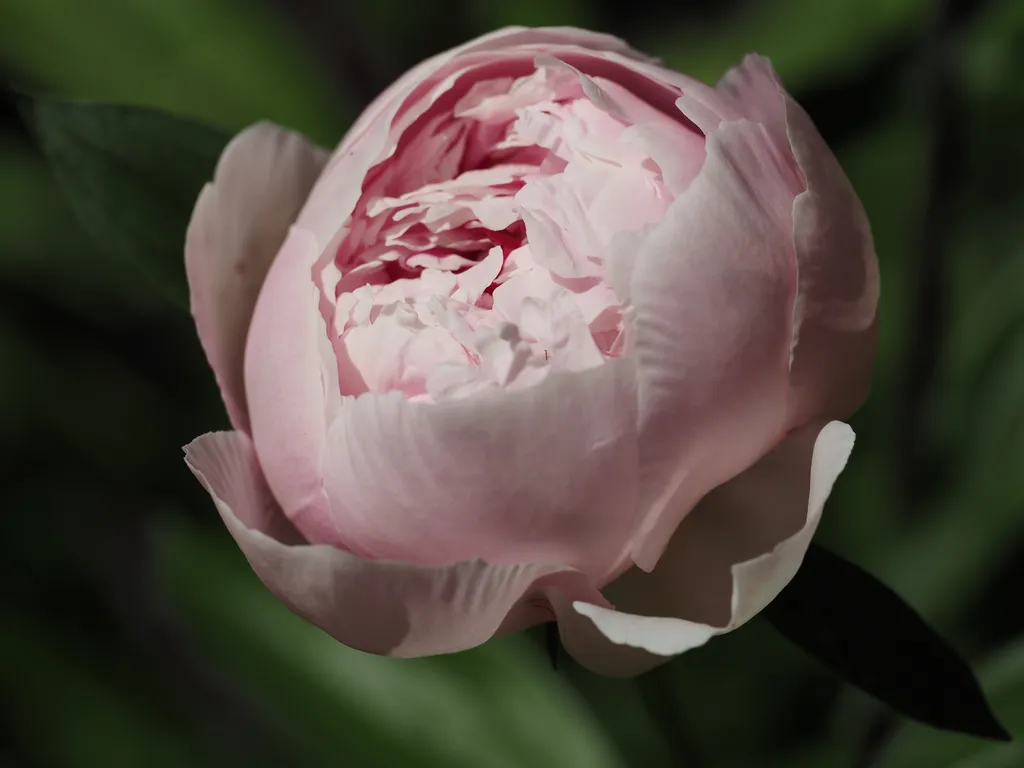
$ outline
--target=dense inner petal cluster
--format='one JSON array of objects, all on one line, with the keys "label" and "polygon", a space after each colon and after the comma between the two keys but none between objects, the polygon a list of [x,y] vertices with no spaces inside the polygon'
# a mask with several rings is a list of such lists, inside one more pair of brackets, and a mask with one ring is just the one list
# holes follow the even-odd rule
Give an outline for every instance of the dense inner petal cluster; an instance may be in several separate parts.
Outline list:
[{"label": "dense inner petal cluster", "polygon": [[652,126],[632,125],[625,112],[653,112],[633,96],[617,88],[614,101],[602,91],[599,77],[584,88],[578,73],[555,60],[524,76],[478,80],[449,109],[427,114],[401,142],[397,151],[368,174],[360,199],[325,269],[333,274],[333,314],[327,320],[341,359],[349,360],[369,392],[399,391],[412,400],[429,402],[470,395],[493,387],[510,388],[532,385],[554,370],[586,370],[627,351],[629,334],[623,304],[607,280],[607,265],[620,233],[635,231],[660,220],[673,197],[660,165],[648,155]]}]

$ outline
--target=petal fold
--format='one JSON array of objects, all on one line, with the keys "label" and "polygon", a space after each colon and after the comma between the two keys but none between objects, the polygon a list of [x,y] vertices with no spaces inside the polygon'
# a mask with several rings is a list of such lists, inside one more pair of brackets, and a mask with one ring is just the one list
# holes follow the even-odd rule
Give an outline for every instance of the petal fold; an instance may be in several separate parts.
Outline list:
[{"label": "petal fold", "polygon": [[705,493],[747,468],[768,450],[784,432],[793,313],[797,281],[790,216],[792,197],[782,170],[774,160],[766,132],[760,124],[739,120],[721,124],[708,138],[706,160],[698,176],[671,205],[663,221],[651,229],[639,248],[633,267],[629,294],[635,312],[640,414],[641,505],[645,515],[636,533],[632,559],[643,569],[652,570],[677,525]]},{"label": "petal fold", "polygon": [[710,493],[682,523],[652,574],[633,568],[603,590],[615,608],[579,603],[573,607],[598,629],[580,651],[589,665],[608,674],[633,675],[708,641],[711,637],[738,628],[766,607],[795,576],[819,522],[824,504],[852,449],[855,435],[842,421],[798,430],[753,467]]},{"label": "petal fold", "polygon": [[774,151],[780,156],[787,156],[804,182],[793,203],[793,241],[799,272],[799,292],[795,309],[790,416],[790,425],[799,425],[811,420],[848,418],[861,404],[868,393],[877,337],[877,306],[880,288],[879,270],[868,220],[857,195],[838,162],[803,109],[787,94],[767,58],[751,55],[724,77],[719,87],[741,113],[762,122],[770,134]]},{"label": "petal fold", "polygon": [[396,562],[366,561],[330,546],[299,543],[295,531],[276,504],[261,471],[253,445],[243,432],[205,434],[185,448],[187,465],[211,495],[225,523],[257,575],[271,591],[295,613],[312,622],[349,647],[376,654],[407,657],[453,652],[477,646],[496,634],[515,630],[556,617],[553,607],[582,599],[607,604],[582,574],[564,566],[541,564],[490,565],[479,560],[431,568]]},{"label": "petal fold", "polygon": [[246,337],[256,300],[268,270],[329,156],[298,134],[269,123],[259,123],[242,131],[227,145],[217,165],[213,181],[203,189],[197,201],[186,235],[185,262],[190,291],[191,306],[201,343],[219,385],[231,422],[238,429],[249,431],[249,417],[243,381],[243,360]]},{"label": "petal fold", "polygon": [[329,520],[328,505],[323,486],[323,462],[330,400],[341,398],[337,388],[337,360],[328,341],[327,331],[319,309],[319,293],[309,274],[321,248],[310,233],[293,226],[268,276],[258,299],[248,337],[244,363],[246,392],[250,407],[252,437],[272,491],[290,519]]},{"label": "petal fold", "polygon": [[619,560],[635,520],[637,455],[634,374],[631,360],[611,360],[589,370],[551,374],[542,382],[519,389],[497,391],[429,404],[413,403],[396,393],[366,395],[347,401],[329,435],[326,482],[336,526],[345,544],[363,556],[436,564],[478,557],[501,564],[529,561],[564,563],[584,571],[600,584]]}]

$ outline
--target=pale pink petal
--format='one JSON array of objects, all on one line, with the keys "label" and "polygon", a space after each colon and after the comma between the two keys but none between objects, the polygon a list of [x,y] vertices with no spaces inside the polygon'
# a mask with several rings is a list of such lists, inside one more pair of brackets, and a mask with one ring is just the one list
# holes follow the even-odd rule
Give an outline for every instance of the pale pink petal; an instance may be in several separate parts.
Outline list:
[{"label": "pale pink petal", "polygon": [[457,276],[457,289],[453,295],[455,299],[471,304],[475,304],[497,277],[500,272],[504,262],[502,250],[500,246],[494,246],[489,251],[488,255],[476,264]]},{"label": "pale pink petal", "polygon": [[[723,98],[730,102],[732,113],[763,125],[768,133],[770,145],[782,155],[788,155],[785,160],[799,178],[795,160],[789,150],[789,142],[787,134],[785,94],[767,58],[748,54],[740,65],[729,70],[721,79],[716,88]],[[734,119],[728,114],[723,114],[721,119]],[[802,185],[794,193],[802,192]]]},{"label": "pale pink petal", "polygon": [[646,155],[657,164],[667,189],[673,196],[677,196],[685,190],[700,171],[704,161],[704,138],[680,125],[664,121],[630,125],[623,133],[622,140]]},{"label": "pale pink petal", "polygon": [[494,308],[508,322],[517,325],[521,322],[521,314],[524,301],[531,297],[543,302],[553,301],[564,289],[553,281],[548,271],[534,268],[528,251],[525,247],[515,253],[528,262],[526,267],[515,272],[493,291]]},{"label": "pale pink petal", "polygon": [[776,143],[802,175],[806,190],[797,196],[793,206],[794,242],[799,269],[799,293],[794,338],[790,424],[799,425],[811,419],[848,417],[863,402],[869,388],[877,334],[877,304],[879,296],[879,271],[867,218],[851,184],[804,110],[786,94],[767,58],[751,55],[724,77],[720,87],[749,115],[763,122]]},{"label": "pale pink petal", "polygon": [[392,305],[399,312],[382,312],[372,324],[351,329],[344,335],[344,348],[352,362],[360,372],[370,390],[376,392],[398,391],[409,397],[425,394],[427,380],[434,368],[442,364],[467,364],[468,358],[466,350],[448,331],[440,327],[416,327],[416,312],[407,305]]},{"label": "pale pink petal", "polygon": [[496,231],[502,230],[514,223],[518,217],[518,210],[511,195],[500,197],[490,197],[475,201],[468,201],[464,203],[484,228]]},{"label": "pale pink petal", "polygon": [[183,448],[186,464],[216,501],[228,504],[231,515],[243,527],[287,545],[307,544],[306,540],[283,513],[270,491],[258,462],[251,437],[239,431],[224,431],[203,434]]},{"label": "pale pink petal", "polygon": [[744,120],[722,124],[707,140],[707,157],[699,175],[669,209],[664,221],[650,230],[633,265],[630,298],[635,312],[640,408],[641,503],[645,513],[633,549],[635,563],[650,571],[680,521],[707,491],[741,472],[772,446],[784,431],[792,319],[797,277],[793,252],[790,213],[792,196],[767,156],[765,131],[758,125]]},{"label": "pale pink petal", "polygon": [[703,134],[711,133],[723,119],[733,120],[742,116],[731,109],[729,102],[715,89],[686,75],[667,69],[648,59],[643,59],[613,51],[596,52],[575,47],[566,46],[548,52],[553,56],[583,72],[596,82],[611,81],[664,114],[687,122]]},{"label": "pale pink petal", "polygon": [[617,101],[609,96],[595,80],[569,63],[562,61],[551,54],[545,53],[537,56],[536,61],[538,67],[562,67],[574,73],[579,79],[583,92],[589,101],[602,110],[623,123],[628,123],[629,119],[622,107]]},{"label": "pale pink petal", "polygon": [[497,125],[514,119],[517,110],[539,103],[568,100],[582,95],[579,79],[563,67],[540,66],[538,61],[538,68],[528,75],[514,79],[504,78],[475,83],[453,110],[456,117],[471,117],[481,122]]},{"label": "pale pink petal", "polygon": [[574,608],[593,623],[602,636],[589,635],[577,651],[591,668],[609,674],[636,674],[744,624],[768,605],[796,574],[819,521],[825,502],[853,447],[853,431],[841,421],[799,429],[753,467],[710,493],[679,527],[654,571],[649,574],[633,568],[603,591],[615,608],[577,603]]},{"label": "pale pink petal", "polygon": [[319,246],[309,233],[293,227],[268,275],[254,313],[245,355],[245,384],[250,408],[253,440],[273,492],[290,519],[330,520],[327,499],[323,489],[323,461],[327,424],[328,391],[337,396],[337,383],[330,390],[325,386],[334,368],[333,380],[337,381],[337,365],[318,306],[318,292],[310,276],[312,266],[319,255]]},{"label": "pale pink petal", "polygon": [[325,472],[336,526],[354,550],[368,556],[437,565],[479,556],[497,565],[531,561],[566,563],[600,581],[620,554],[634,521],[636,480],[635,385],[631,360],[612,360],[585,372],[552,374],[536,385],[425,405],[410,402],[398,395],[366,395],[344,405],[341,419],[331,428]]},{"label": "pale pink petal", "polygon": [[633,271],[637,256],[643,244],[656,225],[649,225],[638,230],[618,232],[611,240],[606,253],[606,269],[605,280],[612,289],[623,307],[632,309],[632,287]]},{"label": "pale pink petal", "polygon": [[528,241],[534,261],[552,273],[567,278],[582,278],[599,276],[601,271],[598,260],[600,248],[586,221],[587,213],[579,199],[559,176],[532,180],[516,194],[515,200],[526,228]]},{"label": "pale pink petal", "polygon": [[566,67],[579,77],[588,98],[597,106],[629,126],[620,140],[641,150],[659,165],[667,186],[673,195],[677,195],[689,184],[699,171],[704,159],[704,136],[691,126],[679,120],[677,115],[664,113],[614,80],[604,77],[591,78],[579,69],[547,55],[544,60]]},{"label": "pale pink petal", "polygon": [[590,328],[573,294],[563,289],[546,302],[531,298],[524,301],[520,318],[520,329],[524,337],[540,348],[546,360],[550,360],[552,370],[584,370],[601,365],[604,359],[591,333]]},{"label": "pale pink petal", "polygon": [[218,163],[212,183],[206,185],[199,196],[186,234],[185,259],[192,311],[202,345],[216,378],[232,424],[240,430],[249,431],[249,417],[243,381],[243,360],[246,338],[256,299],[271,264],[329,155],[297,134],[269,123],[259,123],[241,132],[226,147]]},{"label": "pale pink petal", "polygon": [[794,242],[800,270],[799,329],[795,332],[792,369],[791,423],[798,424],[812,418],[846,418],[860,406],[869,391],[877,338],[877,307],[880,289],[879,270],[869,225],[863,208],[845,174],[804,111],[791,99],[787,99],[787,119],[791,144],[808,187],[794,202]]},{"label": "pale pink petal", "polygon": [[409,657],[452,652],[477,646],[498,633],[513,631],[554,618],[553,604],[561,614],[573,599],[606,603],[582,574],[562,566],[529,563],[493,566],[477,559],[432,569],[398,562],[367,562],[330,546],[301,544],[278,508],[264,479],[251,442],[242,432],[205,434],[186,447],[186,462],[212,497],[224,521],[258,577],[293,612],[314,623],[347,646],[375,654]]}]

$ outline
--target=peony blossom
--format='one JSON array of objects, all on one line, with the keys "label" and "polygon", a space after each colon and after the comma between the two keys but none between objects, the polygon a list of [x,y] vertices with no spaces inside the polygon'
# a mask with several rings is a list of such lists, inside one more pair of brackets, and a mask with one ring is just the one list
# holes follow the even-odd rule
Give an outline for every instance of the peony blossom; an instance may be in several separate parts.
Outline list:
[{"label": "peony blossom", "polygon": [[235,431],[205,434],[186,447],[186,458],[257,575],[288,607],[354,649],[402,657],[454,652],[542,622],[555,620],[568,653],[605,674],[635,674],[743,624],[767,605],[797,572],[834,482],[851,452],[854,434],[843,422],[866,397],[874,354],[879,275],[867,220],[853,189],[806,114],[785,92],[767,60],[750,55],[714,88],[665,68],[614,38],[581,30],[512,28],[495,32],[424,62],[404,75],[367,108],[332,155],[277,125],[257,124],[232,140],[198,200],[187,235],[186,260],[194,319]]}]

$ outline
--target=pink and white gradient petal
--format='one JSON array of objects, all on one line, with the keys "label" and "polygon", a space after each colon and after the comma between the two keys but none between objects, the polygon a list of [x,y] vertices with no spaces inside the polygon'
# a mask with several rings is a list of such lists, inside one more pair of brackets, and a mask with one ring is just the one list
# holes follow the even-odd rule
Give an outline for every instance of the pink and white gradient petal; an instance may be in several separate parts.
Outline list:
[{"label": "pink and white gradient petal", "polygon": [[642,519],[633,546],[634,561],[645,570],[652,571],[673,532],[691,508],[711,489],[739,473],[770,449],[784,433],[793,306],[797,289],[790,219],[792,196],[770,159],[762,126],[742,119],[720,125],[708,139],[706,159],[699,175],[670,207],[663,221],[649,230],[633,260],[629,292],[636,319],[636,356],[638,368]]},{"label": "pink and white gradient petal", "polygon": [[213,181],[204,187],[196,204],[186,235],[185,264],[190,290],[190,304],[202,346],[219,385],[231,422],[238,430],[249,431],[249,415],[243,379],[243,359],[247,334],[259,291],[291,225],[328,160],[328,153],[295,133],[269,123],[259,123],[242,131],[228,144],[218,162]]},{"label": "pink and white gradient petal", "polygon": [[334,547],[304,543],[278,507],[264,479],[251,440],[240,431],[205,434],[186,447],[186,463],[211,495],[226,525],[259,578],[292,611],[320,627],[347,646],[370,653],[402,657],[414,657],[454,652],[477,646],[498,633],[516,631],[563,613],[572,600],[605,601],[584,575],[566,566],[538,563],[491,565],[479,559],[432,567],[396,562],[363,560]]},{"label": "pink and white gradient petal", "polygon": [[577,603],[574,609],[593,623],[596,630],[577,652],[591,669],[610,675],[633,675],[664,662],[667,658],[702,645],[716,635],[737,629],[766,607],[796,575],[819,521],[826,501],[851,452],[854,441],[853,431],[841,421],[799,429],[752,467],[710,493],[682,522],[652,574],[632,568],[603,591],[615,607]]}]

